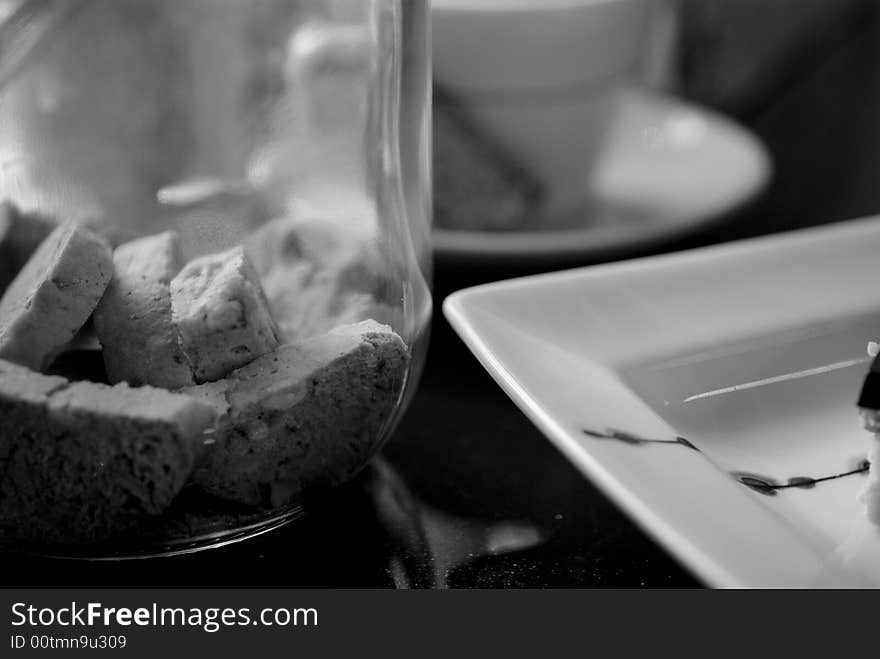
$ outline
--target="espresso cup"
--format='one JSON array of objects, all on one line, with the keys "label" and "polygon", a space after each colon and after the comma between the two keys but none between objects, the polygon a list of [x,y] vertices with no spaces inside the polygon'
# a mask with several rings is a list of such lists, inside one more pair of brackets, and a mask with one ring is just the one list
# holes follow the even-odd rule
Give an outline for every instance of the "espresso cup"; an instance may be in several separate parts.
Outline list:
[{"label": "espresso cup", "polygon": [[483,132],[506,150],[521,168],[530,174],[541,188],[541,201],[537,209],[538,220],[552,221],[583,206],[592,171],[603,150],[622,98],[622,88],[643,73],[655,0],[432,0],[434,80]]}]

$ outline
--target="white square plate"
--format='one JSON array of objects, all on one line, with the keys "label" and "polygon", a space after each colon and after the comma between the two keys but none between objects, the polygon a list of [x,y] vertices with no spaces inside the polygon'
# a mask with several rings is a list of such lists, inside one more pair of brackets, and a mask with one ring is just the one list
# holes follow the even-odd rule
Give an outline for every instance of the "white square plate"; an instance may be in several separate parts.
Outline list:
[{"label": "white square plate", "polygon": [[867,479],[865,458],[871,439],[861,426],[855,403],[868,364],[867,343],[880,337],[880,218],[876,218],[682,253],[507,281],[457,292],[445,301],[444,310],[455,329],[512,399],[567,457],[708,585],[728,587],[880,586],[880,532],[867,522],[858,494]]}]

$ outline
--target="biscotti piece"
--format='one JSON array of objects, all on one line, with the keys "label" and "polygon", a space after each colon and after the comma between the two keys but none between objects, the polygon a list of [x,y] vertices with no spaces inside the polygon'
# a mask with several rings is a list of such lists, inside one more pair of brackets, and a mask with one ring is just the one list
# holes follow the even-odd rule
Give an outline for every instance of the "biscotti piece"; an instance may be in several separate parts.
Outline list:
[{"label": "biscotti piece", "polygon": [[110,247],[106,240],[91,231],[70,221],[56,228],[40,246],[6,291],[0,301],[0,358],[21,364],[37,370],[45,369],[60,349],[72,339],[89,318],[98,303],[112,276],[112,256]]},{"label": "biscotti piece", "polygon": [[0,427],[0,485],[0,510],[5,509],[3,497],[6,487],[9,458],[18,451],[18,443],[13,436],[34,437],[45,435],[45,408],[50,394],[67,386],[68,382],[65,378],[38,374],[24,367],[6,361],[0,360]]},{"label": "biscotti piece", "polygon": [[213,381],[271,351],[278,345],[277,330],[257,275],[242,247],[236,247],[224,253],[203,257],[190,262],[170,283],[173,321],[179,334],[181,347],[192,369],[196,382]]},{"label": "biscotti piece", "polygon": [[250,235],[244,244],[247,253],[259,274],[264,276],[278,267],[306,263],[316,270],[329,270],[342,275],[348,284],[360,290],[370,290],[376,279],[389,265],[379,252],[378,243],[380,239],[378,220],[373,213],[365,213],[345,218],[327,217],[299,217],[295,215],[279,217],[266,223]]},{"label": "biscotti piece", "polygon": [[351,478],[374,456],[403,389],[410,353],[401,338],[388,327],[367,321],[293,344],[283,346],[228,376],[223,387],[215,387],[203,397],[213,401],[222,418],[193,478],[207,493],[251,505],[276,506],[295,500],[315,488],[335,485]]},{"label": "biscotti piece", "polygon": [[13,202],[7,200],[0,203],[0,270],[8,279],[0,279],[0,287],[5,288],[22,268],[39,246],[59,224],[54,218],[31,212],[25,213]]},{"label": "biscotti piece", "polygon": [[6,289],[40,245],[59,224],[54,218],[32,212],[24,212],[10,200],[0,203],[0,295]]},{"label": "biscotti piece", "polygon": [[245,248],[261,277],[272,315],[278,325],[281,342],[293,342],[328,332],[335,327],[370,319],[397,324],[397,310],[378,301],[378,297],[395,298],[388,290],[400,279],[390,274],[402,264],[393,264],[393,259],[383,258],[378,246],[378,220],[365,214],[348,218],[310,218],[282,217],[267,223],[247,239]]},{"label": "biscotti piece", "polygon": [[178,342],[178,332],[172,321],[170,282],[180,270],[182,264],[176,234],[171,231],[122,244],[113,254],[114,269],[113,278],[94,313],[95,328],[103,349],[103,356],[108,378],[113,383],[125,381],[134,386],[147,384],[168,389],[175,389],[194,384],[192,372]]},{"label": "biscotti piece", "polygon": [[22,269],[30,258],[43,242],[60,223],[54,216],[45,215],[35,211],[25,211],[8,200],[2,203],[3,213],[8,213],[12,223],[12,229],[9,240],[11,263],[16,272]]},{"label": "biscotti piece", "polygon": [[203,432],[213,424],[217,415],[210,406],[188,397],[149,387],[131,388],[124,384],[115,387],[87,382],[71,383],[62,378],[46,376],[0,360],[0,413],[5,421],[0,428],[0,536],[5,540],[54,544],[99,542],[121,534],[165,510],[185,483],[203,443]]},{"label": "biscotti piece", "polygon": [[[4,237],[0,236],[0,259],[11,271],[13,277],[20,271],[43,242],[61,223],[57,216],[44,210],[30,209],[25,210],[9,200],[0,202],[0,224],[7,222],[11,225],[9,233]],[[82,217],[68,218],[104,237],[114,247],[137,236],[126,235],[130,232],[91,215],[83,215]],[[0,279],[0,294],[5,287]]]}]

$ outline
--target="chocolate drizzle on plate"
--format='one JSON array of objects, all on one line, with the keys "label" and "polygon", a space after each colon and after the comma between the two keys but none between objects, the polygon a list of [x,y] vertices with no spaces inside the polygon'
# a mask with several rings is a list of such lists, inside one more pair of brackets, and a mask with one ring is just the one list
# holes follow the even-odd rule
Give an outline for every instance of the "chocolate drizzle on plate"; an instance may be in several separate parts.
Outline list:
[{"label": "chocolate drizzle on plate", "polygon": [[624,431],[609,429],[604,432],[600,432],[587,429],[582,429],[583,433],[588,436],[600,439],[611,439],[634,445],[659,444],[676,444],[700,452],[690,441],[682,437],[667,440],[661,439],[647,439]]},{"label": "chocolate drizzle on plate", "polygon": [[819,483],[843,478],[859,474],[866,474],[869,470],[870,466],[867,460],[862,460],[856,468],[848,471],[828,476],[814,478],[801,476],[789,478],[785,483],[779,483],[773,478],[742,472],[735,472],[731,474],[737,481],[755,491],[768,496],[775,496],[779,490],[794,488],[811,489]]},{"label": "chocolate drizzle on plate", "polygon": [[[823,482],[839,479],[859,474],[866,474],[871,466],[867,460],[860,459],[856,467],[848,471],[827,476],[819,477],[795,476],[781,482],[773,478],[746,472],[736,471],[729,473],[736,481],[755,491],[768,496],[775,496],[779,490],[796,488],[801,489],[810,489]],[[698,452],[701,452],[693,443],[682,437],[677,437],[673,439],[657,439],[645,438],[628,432],[612,429],[601,432],[589,429],[581,429],[584,435],[595,438],[615,440],[633,446],[642,446],[650,444],[669,444],[680,445]]]}]

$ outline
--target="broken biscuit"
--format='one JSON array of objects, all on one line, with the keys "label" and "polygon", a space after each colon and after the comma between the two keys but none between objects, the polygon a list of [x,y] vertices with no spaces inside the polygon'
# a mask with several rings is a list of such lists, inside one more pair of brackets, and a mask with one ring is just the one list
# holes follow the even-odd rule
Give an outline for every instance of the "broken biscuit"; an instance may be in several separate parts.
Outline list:
[{"label": "broken biscuit", "polygon": [[71,383],[63,378],[44,375],[0,359],[0,413],[5,421],[0,430],[0,537],[11,540],[42,543],[88,543],[109,539],[134,527],[138,522],[163,512],[183,486],[203,445],[202,433],[215,422],[215,411],[208,405],[186,396],[148,387],[111,386],[87,382]]},{"label": "broken biscuit", "polygon": [[109,381],[114,383],[124,381],[135,386],[147,384],[174,390],[194,383],[192,372],[179,344],[178,333],[172,319],[170,283],[182,266],[176,233],[170,231],[126,243],[116,249],[113,256],[114,268],[113,278],[94,313],[95,328],[103,349],[103,357]]},{"label": "broken biscuit", "polygon": [[112,276],[112,258],[110,246],[104,238],[73,222],[67,222],[54,230],[43,242],[9,286],[0,300],[0,358],[39,370],[47,368],[60,349],[72,339],[89,318],[104,292]]},{"label": "broken biscuit", "polygon": [[258,277],[241,246],[223,253],[204,257],[191,261],[171,282],[172,318],[179,334],[181,348],[191,367],[196,381],[200,383],[219,379],[236,368],[246,365],[256,358],[273,350],[278,344],[276,325],[270,314],[267,301]]},{"label": "broken biscuit", "polygon": [[354,476],[374,456],[402,392],[410,354],[402,339],[388,327],[369,321],[335,329],[321,336],[286,345],[258,359],[205,391],[203,386],[184,391],[192,395],[199,389],[203,400],[212,401],[221,419],[202,460],[192,479],[206,491],[217,496],[252,505],[279,506],[300,498],[314,488],[334,486]]}]

